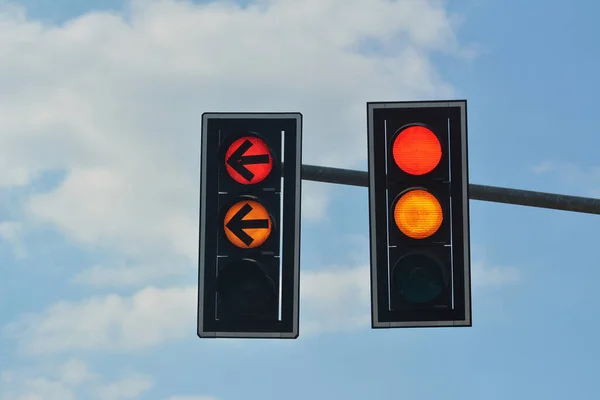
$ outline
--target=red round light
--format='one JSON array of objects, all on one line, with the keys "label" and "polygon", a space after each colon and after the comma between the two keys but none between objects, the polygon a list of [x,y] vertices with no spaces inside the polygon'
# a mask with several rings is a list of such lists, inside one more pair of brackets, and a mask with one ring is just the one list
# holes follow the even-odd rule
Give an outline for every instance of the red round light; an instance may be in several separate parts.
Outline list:
[{"label": "red round light", "polygon": [[260,138],[255,136],[245,136],[234,141],[229,147],[225,155],[225,165],[230,177],[240,184],[249,185],[258,183],[264,180],[271,172],[273,168],[273,158],[266,142]]},{"label": "red round light", "polygon": [[401,131],[394,140],[392,147],[392,153],[394,161],[399,168],[410,175],[423,175],[428,173],[435,169],[441,160],[442,152],[440,141],[436,135],[428,128],[421,126],[411,126]]}]

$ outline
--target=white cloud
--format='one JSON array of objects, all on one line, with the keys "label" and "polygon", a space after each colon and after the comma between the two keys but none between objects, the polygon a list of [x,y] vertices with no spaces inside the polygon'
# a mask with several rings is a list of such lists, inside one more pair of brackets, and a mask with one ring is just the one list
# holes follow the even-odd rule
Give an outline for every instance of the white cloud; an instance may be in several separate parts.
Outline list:
[{"label": "white cloud", "polygon": [[71,387],[62,382],[52,380],[45,378],[33,378],[22,381],[20,388],[4,390],[3,399],[8,400],[75,400],[76,398],[74,392]]},{"label": "white cloud", "polygon": [[[32,355],[87,350],[114,349],[126,351],[143,349],[169,341],[195,337],[197,304],[197,286],[162,288],[149,287],[138,291],[131,296],[109,295],[90,298],[77,302],[61,302],[47,308],[40,313],[26,316],[6,327],[6,332],[18,341],[21,352]],[[369,317],[368,270],[365,266],[348,269],[337,268],[329,271],[303,273],[301,278],[302,312],[301,331],[303,335],[325,331],[353,329],[365,325]]]},{"label": "white cloud", "polygon": [[516,283],[521,280],[521,272],[519,269],[512,267],[494,267],[488,266],[481,262],[474,262],[472,265],[472,283],[474,287],[499,286]]},{"label": "white cloud", "polygon": [[195,287],[188,287],[161,289],[147,287],[129,296],[109,295],[90,298],[77,302],[61,302],[49,307],[40,313],[23,317],[20,321],[6,327],[7,332],[16,336],[24,353],[31,354],[53,353],[69,350],[93,350],[110,348],[134,350],[160,344],[167,340],[181,339],[186,336],[193,337],[196,309],[196,301],[197,291]]},{"label": "white cloud", "polygon": [[168,400],[218,400],[214,397],[202,396],[172,396],[174,397],[169,397]]},{"label": "white cloud", "polygon": [[184,260],[178,263],[172,261],[169,263],[145,264],[135,264],[133,265],[121,264],[114,266],[96,265],[90,268],[85,269],[78,273],[72,280],[72,283],[96,286],[126,287],[135,286],[142,286],[148,282],[163,280],[168,277],[176,277],[180,275],[191,268],[188,261]]},{"label": "white cloud", "polygon": [[555,169],[555,165],[552,163],[548,161],[544,161],[533,167],[533,172],[536,174],[544,174],[552,171]]},{"label": "white cloud", "polygon": [[24,257],[26,254],[25,246],[22,240],[23,229],[23,225],[21,222],[13,221],[4,221],[0,223],[0,243],[5,242],[11,245],[14,252],[16,256],[20,257]]},{"label": "white cloud", "polygon": [[12,221],[5,221],[0,223],[0,238],[7,241],[14,242],[18,240],[22,229],[22,225],[18,222]]},{"label": "white cloud", "polygon": [[331,188],[325,184],[320,182],[304,181],[302,185],[301,214],[303,221],[323,221],[326,215],[327,198]]},{"label": "white cloud", "polygon": [[138,396],[152,388],[153,382],[149,377],[141,375],[135,375],[101,387],[97,389],[95,395],[98,400],[122,400],[138,398]]},{"label": "white cloud", "polygon": [[302,303],[300,308],[302,316],[300,328],[301,334],[311,334],[326,331],[336,331],[370,327],[370,288],[369,265],[350,268],[337,267],[321,271],[303,273],[301,280],[301,295]]},{"label": "white cloud", "polygon": [[596,166],[586,167],[572,163],[544,161],[533,167],[533,172],[538,175],[551,175],[556,177],[560,184],[564,185],[569,190],[570,194],[575,195],[589,196],[597,198],[600,197],[600,166]]},{"label": "white cloud", "polygon": [[73,385],[77,385],[88,381],[93,380],[98,378],[98,376],[90,372],[89,368],[87,364],[81,360],[77,359],[68,360],[57,369],[60,373],[60,380],[67,384]]},{"label": "white cloud", "polygon": [[19,370],[3,370],[0,379],[0,397],[4,400],[74,400],[78,399],[119,400],[124,400],[137,398],[152,387],[153,381],[149,376],[133,373],[125,374],[123,378],[113,382],[108,381],[100,375],[90,372],[87,363],[77,359],[72,359],[58,365],[40,364],[36,367]]},{"label": "white cloud", "polygon": [[[128,14],[89,13],[59,26],[27,20],[22,12],[1,8],[0,50],[4,56],[0,62],[0,164],[0,185],[24,185],[45,170],[65,170],[66,178],[54,189],[34,196],[25,204],[30,219],[54,224],[76,242],[136,257],[141,265],[170,256],[195,261],[197,242],[198,149],[200,116],[203,111],[301,111],[304,115],[304,163],[350,166],[365,159],[365,101],[450,96],[451,88],[439,79],[430,60],[431,52],[451,49],[456,55],[462,51],[455,38],[455,26],[441,3],[428,1],[344,0],[266,0],[244,7],[222,2],[195,4],[184,1],[158,1],[134,1]],[[328,192],[307,184],[303,195],[303,213],[307,219],[323,217]],[[118,278],[99,278],[92,270],[82,281]],[[368,43],[376,45],[381,51],[360,51]]]},{"label": "white cloud", "polygon": [[[197,303],[197,288],[193,286],[160,288],[148,287],[138,291],[131,296],[106,295],[73,302],[60,302],[36,314],[29,315],[5,327],[6,331],[18,341],[20,350],[31,355],[73,351],[110,349],[125,351],[138,350],[159,345],[169,341],[195,338]],[[334,266],[321,270],[303,272],[301,276],[301,314],[300,331],[302,336],[325,332],[370,328],[370,280],[368,263],[351,267]],[[519,269],[507,267],[492,267],[482,262],[475,262],[471,271],[474,288],[508,285],[517,282],[521,276]]]},{"label": "white cloud", "polygon": [[[55,188],[32,196],[24,205],[30,223],[50,223],[78,243],[123,255],[129,262],[94,266],[74,278],[77,283],[112,285],[139,285],[177,271],[165,269],[163,265],[194,265],[197,253],[197,217],[200,114],[205,111],[301,111],[304,115],[304,163],[350,167],[366,159],[365,101],[447,97],[453,89],[439,78],[430,60],[432,52],[449,50],[459,55],[462,51],[455,38],[455,27],[440,1],[341,0],[264,0],[246,7],[223,2],[196,4],[184,1],[164,0],[160,1],[134,1],[128,14],[89,13],[59,26],[28,20],[19,8],[0,6],[0,148],[0,186],[28,185],[43,171],[64,170],[66,178]],[[130,295],[109,295],[58,303],[9,325],[22,351],[32,354],[104,349],[133,350],[158,345],[166,341],[195,337],[196,287],[165,288],[146,287]],[[363,266],[302,273],[302,333],[369,326],[368,268]],[[25,392],[45,400],[74,398],[73,387],[93,378],[74,364],[63,366],[63,377],[22,381]],[[301,211],[307,221],[324,218],[329,190],[324,185],[305,184]],[[105,396],[136,396],[149,382],[134,376],[130,380],[108,384]]]},{"label": "white cloud", "polygon": [[[39,313],[26,316],[6,327],[5,331],[18,341],[21,352],[32,355],[73,351],[111,349],[127,351],[136,350],[158,345],[168,341],[195,337],[197,290],[195,286],[160,289],[149,287],[138,291],[131,296],[109,295],[90,298],[74,302],[61,302],[47,308]],[[324,271],[303,273],[301,280],[302,315],[301,328],[302,335],[325,331],[355,329],[368,326],[369,314],[369,279],[367,266],[346,269],[337,268]]]}]

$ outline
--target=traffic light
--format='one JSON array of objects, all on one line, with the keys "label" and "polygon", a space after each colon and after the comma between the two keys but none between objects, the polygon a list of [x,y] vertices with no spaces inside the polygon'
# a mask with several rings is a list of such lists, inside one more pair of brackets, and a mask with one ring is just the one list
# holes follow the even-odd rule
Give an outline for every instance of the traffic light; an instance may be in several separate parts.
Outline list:
[{"label": "traffic light", "polygon": [[471,326],[471,301],[467,142],[467,100],[454,101],[382,102],[367,102],[371,272],[372,328],[454,326]]},{"label": "traffic light", "polygon": [[299,270],[302,116],[298,113],[203,113],[202,119],[199,249],[198,333],[199,337],[274,338],[297,338],[299,318]]}]

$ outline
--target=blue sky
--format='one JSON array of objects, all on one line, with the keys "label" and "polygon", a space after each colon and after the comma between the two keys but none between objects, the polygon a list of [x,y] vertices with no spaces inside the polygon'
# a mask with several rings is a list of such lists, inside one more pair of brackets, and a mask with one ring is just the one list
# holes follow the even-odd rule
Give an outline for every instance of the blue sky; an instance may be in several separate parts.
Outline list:
[{"label": "blue sky", "polygon": [[426,2],[271,0],[256,8],[176,2],[67,1],[32,0],[9,4],[25,7],[25,15],[0,5],[0,171],[0,398],[8,400],[100,399],[197,400],[341,398],[479,399],[594,398],[600,394],[592,372],[600,355],[596,337],[600,299],[594,295],[598,280],[596,216],[471,201],[471,240],[474,265],[473,327],[465,329],[369,330],[367,189],[307,183],[303,200],[301,337],[294,341],[218,341],[198,339],[195,335],[199,120],[203,111],[301,111],[305,120],[304,161],[349,168],[366,168],[366,101],[465,97],[468,101],[470,180],[474,183],[600,197],[596,98],[600,86],[597,14],[600,10],[594,2],[531,1],[511,4],[497,0]]}]

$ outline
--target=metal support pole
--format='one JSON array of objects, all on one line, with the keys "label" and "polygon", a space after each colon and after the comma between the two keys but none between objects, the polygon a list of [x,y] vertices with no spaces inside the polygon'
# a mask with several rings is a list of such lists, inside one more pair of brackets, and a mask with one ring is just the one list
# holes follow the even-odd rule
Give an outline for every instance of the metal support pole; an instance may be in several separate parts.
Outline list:
[{"label": "metal support pole", "polygon": [[[582,197],[523,190],[473,184],[469,184],[469,199],[476,200],[526,206],[600,215],[600,199]],[[303,180],[355,186],[368,187],[369,183],[368,172],[362,171],[327,167],[308,165],[302,165],[301,175]]]}]

